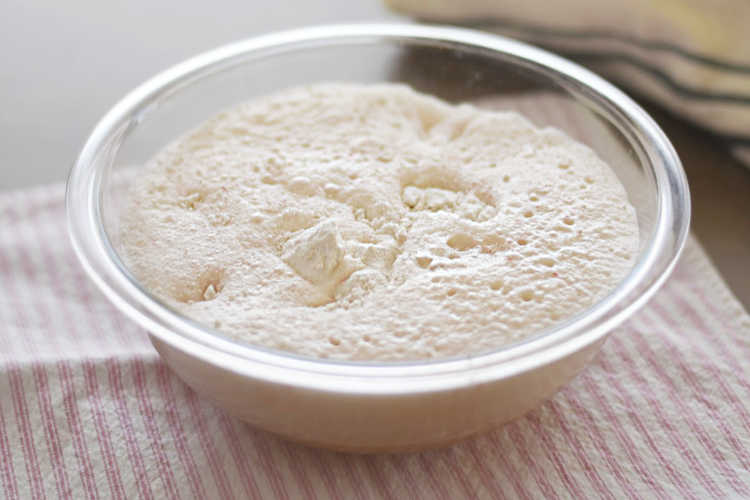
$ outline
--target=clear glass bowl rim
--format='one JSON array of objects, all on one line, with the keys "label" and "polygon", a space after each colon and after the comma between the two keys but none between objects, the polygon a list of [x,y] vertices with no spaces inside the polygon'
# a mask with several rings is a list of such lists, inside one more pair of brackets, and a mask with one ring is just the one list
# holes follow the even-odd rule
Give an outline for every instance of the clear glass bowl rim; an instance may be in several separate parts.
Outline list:
[{"label": "clear glass bowl rim", "polygon": [[[506,378],[545,365],[595,343],[640,308],[666,280],[678,259],[687,238],[690,218],[690,202],[687,180],[675,150],[661,129],[641,107],[610,83],[581,66],[539,48],[499,36],[461,28],[405,24],[352,24],[309,27],[274,33],[229,44],[201,54],[154,76],[125,96],[95,126],[73,166],[68,181],[66,199],[69,231],[74,250],[86,272],[116,307],[162,341],[196,359],[222,367],[240,375],[315,390],[384,395],[445,390]],[[138,123],[158,100],[202,78],[244,62],[302,48],[360,43],[377,43],[384,40],[469,47],[501,56],[560,82],[615,125],[643,149],[656,185],[658,212],[651,241],[642,252],[636,266],[613,292],[581,313],[524,341],[489,352],[457,358],[396,363],[330,361],[303,357],[235,342],[163,306],[138,285],[116,256],[104,229],[101,207],[103,172],[95,167],[100,154],[112,154],[108,148]]]}]

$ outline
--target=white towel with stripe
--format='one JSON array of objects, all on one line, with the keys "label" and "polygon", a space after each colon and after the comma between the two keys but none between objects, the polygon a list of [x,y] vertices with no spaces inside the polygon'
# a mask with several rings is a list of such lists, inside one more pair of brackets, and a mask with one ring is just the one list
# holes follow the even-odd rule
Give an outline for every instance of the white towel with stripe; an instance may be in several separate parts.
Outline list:
[{"label": "white towel with stripe", "polygon": [[347,456],[293,445],[241,423],[199,398],[161,363],[144,332],[112,307],[85,277],[69,246],[64,217],[63,189],[60,185],[0,195],[0,332],[0,496],[12,499],[41,498],[395,498],[691,498],[750,497],[750,317],[725,286],[696,241],[692,238],[673,276],[648,306],[613,334],[591,366],[553,398],[524,417],[501,428],[446,449],[410,455]]}]

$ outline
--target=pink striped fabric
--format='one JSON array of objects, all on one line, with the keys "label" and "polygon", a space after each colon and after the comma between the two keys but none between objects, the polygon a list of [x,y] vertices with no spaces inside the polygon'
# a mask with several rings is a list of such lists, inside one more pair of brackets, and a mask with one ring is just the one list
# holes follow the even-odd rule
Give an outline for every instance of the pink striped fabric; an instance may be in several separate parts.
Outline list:
[{"label": "pink striped fabric", "polygon": [[0,491],[6,498],[331,498],[346,499],[393,498],[702,498],[717,497],[750,498],[750,317],[723,284],[698,244],[691,239],[682,261],[667,285],[644,310],[613,334],[592,366],[552,399],[517,422],[444,450],[401,456],[347,456],[296,446],[246,426],[199,398],[163,366],[144,332],[115,310],[83,275],[67,240],[61,185],[0,195],[0,332]]}]

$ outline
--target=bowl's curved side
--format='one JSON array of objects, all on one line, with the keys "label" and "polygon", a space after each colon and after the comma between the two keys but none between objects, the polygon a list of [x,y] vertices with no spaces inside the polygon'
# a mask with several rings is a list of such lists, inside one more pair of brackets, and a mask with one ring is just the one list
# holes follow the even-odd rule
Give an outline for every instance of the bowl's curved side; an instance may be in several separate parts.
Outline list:
[{"label": "bowl's curved side", "polygon": [[162,358],[177,375],[200,395],[214,402],[234,416],[258,428],[306,445],[354,453],[408,452],[445,446],[475,434],[487,431],[523,415],[551,396],[580,372],[600,349],[603,338],[581,350],[534,370],[527,371],[512,377],[440,391],[395,395],[377,395],[324,391],[276,383],[257,377],[241,376],[221,366],[200,361],[151,335],[152,343]]}]

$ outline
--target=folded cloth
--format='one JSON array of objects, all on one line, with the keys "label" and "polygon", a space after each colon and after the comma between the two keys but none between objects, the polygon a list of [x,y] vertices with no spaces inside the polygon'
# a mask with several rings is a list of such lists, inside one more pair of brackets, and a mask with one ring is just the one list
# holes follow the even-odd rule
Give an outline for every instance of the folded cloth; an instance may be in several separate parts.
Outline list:
[{"label": "folded cloth", "polygon": [[593,364],[558,394],[531,413],[499,429],[442,450],[407,455],[349,456],[294,445],[249,427],[200,398],[166,369],[149,343],[147,334],[112,307],[86,278],[67,240],[62,185],[0,195],[0,322],[3,342],[0,352],[0,492],[7,498],[429,498],[624,498],[665,497],[685,498],[750,497],[750,317],[725,286],[696,241],[691,239],[673,277],[646,307],[612,335]]},{"label": "folded cloth", "polygon": [[684,0],[677,2],[655,2],[648,0],[636,0],[625,2],[598,2],[590,0],[569,0],[562,2],[531,0],[521,1],[453,0],[385,0],[393,9],[426,21],[454,23],[491,31],[549,48],[574,59],[679,115],[723,137],[740,159],[750,166],[750,30],[750,3],[745,0]]}]

